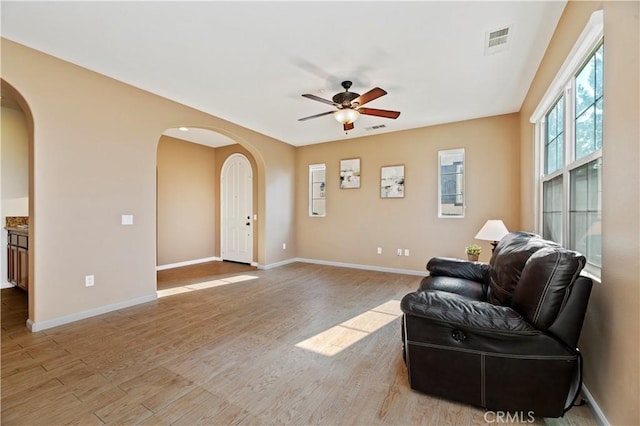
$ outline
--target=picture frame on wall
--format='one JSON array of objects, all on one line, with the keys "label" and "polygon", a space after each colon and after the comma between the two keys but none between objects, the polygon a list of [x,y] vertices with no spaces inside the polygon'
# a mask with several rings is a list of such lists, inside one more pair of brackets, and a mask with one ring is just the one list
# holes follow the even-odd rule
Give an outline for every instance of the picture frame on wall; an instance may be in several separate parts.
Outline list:
[{"label": "picture frame on wall", "polygon": [[392,166],[385,166],[381,167],[381,186],[380,190],[381,198],[404,198],[405,192],[405,165],[394,165]]},{"label": "picture frame on wall", "polygon": [[360,158],[352,158],[350,159],[344,159],[340,160],[340,189],[351,189],[360,188],[361,172],[361,167]]}]

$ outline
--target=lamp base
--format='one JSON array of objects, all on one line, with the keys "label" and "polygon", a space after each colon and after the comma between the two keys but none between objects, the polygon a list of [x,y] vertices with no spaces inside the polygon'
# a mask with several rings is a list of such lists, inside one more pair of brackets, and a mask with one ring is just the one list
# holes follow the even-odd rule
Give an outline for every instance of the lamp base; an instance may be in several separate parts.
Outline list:
[{"label": "lamp base", "polygon": [[498,241],[494,241],[490,243],[492,247],[492,253],[494,252],[496,247],[498,243]]}]

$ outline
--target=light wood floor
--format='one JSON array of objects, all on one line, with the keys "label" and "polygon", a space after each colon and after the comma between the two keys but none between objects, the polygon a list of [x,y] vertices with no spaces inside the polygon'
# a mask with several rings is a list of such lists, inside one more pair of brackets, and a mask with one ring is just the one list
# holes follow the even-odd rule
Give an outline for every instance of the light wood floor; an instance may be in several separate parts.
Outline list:
[{"label": "light wood floor", "polygon": [[[190,277],[184,290],[156,301],[32,334],[25,329],[27,295],[16,289],[2,289],[2,313],[1,420],[3,425],[113,424],[174,425],[283,424],[371,425],[376,424],[401,425],[486,424],[483,410],[432,397],[410,390],[401,354],[400,327],[397,304],[404,294],[417,288],[421,277],[297,263],[269,270],[245,270],[220,276]],[[562,419],[545,422],[563,425],[596,424],[587,407],[575,407]],[[165,280],[165,289],[180,290],[179,282]],[[537,419],[535,424],[544,424],[546,419]]]},{"label": "light wood floor", "polygon": [[188,266],[158,271],[157,274],[157,288],[160,290],[197,283],[205,282],[211,280],[217,279],[224,275],[233,275],[245,272],[256,272],[257,268],[246,264],[224,261],[212,261]]}]

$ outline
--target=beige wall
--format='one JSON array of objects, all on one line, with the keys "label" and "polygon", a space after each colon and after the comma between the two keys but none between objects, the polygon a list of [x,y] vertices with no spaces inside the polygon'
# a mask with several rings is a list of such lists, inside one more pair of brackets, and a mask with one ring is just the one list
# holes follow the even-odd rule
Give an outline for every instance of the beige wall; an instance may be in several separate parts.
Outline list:
[{"label": "beige wall", "polygon": [[[166,129],[180,126],[199,127],[220,132],[241,144],[251,152],[257,163],[259,188],[257,212],[260,218],[258,260],[263,265],[287,259],[283,254],[274,250],[284,238],[293,238],[293,210],[294,150],[291,146],[234,124],[159,97],[4,39],[2,39],[2,78],[17,90],[27,102],[33,117],[33,188],[30,194],[32,231],[35,247],[30,252],[31,263],[34,267],[29,317],[31,322],[44,327],[103,309],[147,299],[155,294],[156,242],[156,165],[158,139]],[[134,226],[121,226],[121,214],[134,214]],[[84,276],[95,275],[95,287],[84,287]]]},{"label": "beige wall", "polygon": [[159,266],[214,257],[216,248],[217,201],[215,190],[218,180],[216,172],[215,149],[162,135],[158,144],[157,163],[157,245],[158,255],[157,262]]},{"label": "beige wall", "polygon": [[[488,261],[491,251],[489,243],[475,240],[474,236],[488,219],[502,219],[509,229],[519,229],[519,115],[511,114],[437,126],[302,147],[297,150],[296,182],[298,255],[303,258],[423,271],[427,260],[434,256],[465,257],[464,247],[472,243],[479,243],[484,248],[480,259]],[[438,180],[438,150],[465,148],[466,164],[466,215],[463,219],[437,218]],[[327,163],[327,217],[308,217],[308,165],[316,163]],[[405,197],[401,199],[380,199],[380,168],[385,165],[405,164]],[[339,189],[339,160],[353,157],[361,157],[361,189]],[[397,248],[410,249],[410,257],[396,255]],[[382,247],[383,255],[376,255],[376,247]]]},{"label": "beige wall", "polygon": [[1,130],[0,143],[0,162],[1,199],[0,203],[2,236],[1,243],[0,269],[2,286],[9,286],[7,278],[7,256],[5,248],[7,243],[7,235],[4,229],[6,216],[28,216],[29,194],[28,157],[28,128],[25,114],[20,110],[2,107],[0,115],[1,121],[0,126]]},{"label": "beige wall", "polygon": [[534,229],[533,140],[533,127],[528,120],[594,10],[604,9],[604,103],[603,188],[602,283],[594,286],[580,342],[585,362],[585,384],[610,423],[617,425],[640,425],[640,346],[637,341],[640,334],[640,189],[640,135],[639,128],[640,106],[639,68],[640,34],[638,19],[640,2],[575,2],[571,1],[567,5],[551,43],[525,101],[521,113],[522,141],[521,157],[522,177],[522,225],[528,229]]}]

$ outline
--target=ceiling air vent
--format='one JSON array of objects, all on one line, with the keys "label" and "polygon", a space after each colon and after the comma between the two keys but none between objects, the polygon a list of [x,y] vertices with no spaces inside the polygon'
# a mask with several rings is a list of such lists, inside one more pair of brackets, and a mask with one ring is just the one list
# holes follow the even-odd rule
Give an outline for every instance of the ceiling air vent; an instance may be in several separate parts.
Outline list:
[{"label": "ceiling air vent", "polygon": [[508,49],[509,43],[509,35],[511,31],[511,26],[510,26],[492,31],[485,32],[485,55],[489,55],[503,51]]},{"label": "ceiling air vent", "polygon": [[387,126],[384,124],[380,124],[382,125],[376,125],[368,127],[365,128],[366,131],[376,130],[379,129],[384,128]]}]

